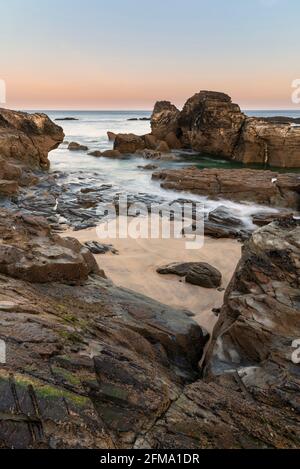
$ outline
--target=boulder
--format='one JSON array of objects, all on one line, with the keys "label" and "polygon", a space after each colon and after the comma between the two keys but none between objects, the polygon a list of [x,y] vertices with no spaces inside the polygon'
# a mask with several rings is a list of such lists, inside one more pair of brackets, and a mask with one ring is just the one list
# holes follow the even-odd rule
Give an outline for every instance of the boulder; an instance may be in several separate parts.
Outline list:
[{"label": "boulder", "polygon": [[100,157],[104,156],[103,155],[101,151],[97,150],[93,151],[92,151],[88,153],[89,156]]},{"label": "boulder", "polygon": [[231,99],[227,94],[208,91],[201,91],[189,99],[185,104],[179,118],[179,124],[182,134],[182,141],[186,146],[198,151],[230,157],[233,153],[235,147],[241,130],[245,121],[246,117],[241,111],[237,104],[233,104]]},{"label": "boulder", "polygon": [[185,277],[186,282],[206,288],[216,288],[220,287],[222,279],[221,273],[215,268],[206,263],[200,262],[188,262],[186,263],[174,263],[158,268],[157,272],[164,275],[168,274],[172,274],[177,275],[181,277]]},{"label": "boulder", "polygon": [[151,134],[147,134],[144,136],[146,148],[149,149],[155,150],[157,148],[159,140],[153,135]]},{"label": "boulder", "polygon": [[62,238],[57,235],[51,233],[50,229],[46,221],[40,217],[27,216],[20,214],[12,214],[1,208],[0,215],[0,237],[2,241],[0,245],[0,273],[16,278],[35,283],[44,283],[54,281],[73,284],[87,280],[89,274],[93,273],[105,275],[100,271],[92,254],[75,239],[71,238]]},{"label": "boulder", "polygon": [[70,144],[69,142],[68,149],[71,151],[88,151],[88,147],[84,145],[82,145],[76,142],[71,142]]},{"label": "boulder", "polygon": [[161,153],[169,153],[170,151],[170,149],[168,145],[165,141],[161,141],[161,143],[160,141],[157,147],[157,151]]},{"label": "boulder", "polygon": [[117,158],[122,157],[122,153],[118,150],[106,150],[102,152],[102,156],[104,157],[111,158]]},{"label": "boulder", "polygon": [[165,140],[166,136],[171,133],[177,134],[179,130],[178,119],[179,121],[180,112],[175,106],[168,101],[160,101],[155,104],[153,112],[151,118],[151,124],[152,134],[159,140]]},{"label": "boulder", "polygon": [[47,115],[40,113],[31,114],[4,109],[0,109],[0,158],[5,161],[16,162],[29,168],[41,169],[47,169],[49,166],[48,153],[58,147],[65,137],[62,128],[52,122]]},{"label": "boulder", "polygon": [[117,134],[114,143],[114,150],[121,152],[119,153],[127,154],[134,153],[138,150],[142,150],[146,147],[144,138],[136,135],[134,134]]},{"label": "boulder", "polygon": [[289,168],[300,167],[300,128],[291,124],[276,124],[272,122],[267,122],[263,120],[247,118],[236,146],[232,154],[233,159],[247,163],[257,163],[264,164],[276,167]]}]

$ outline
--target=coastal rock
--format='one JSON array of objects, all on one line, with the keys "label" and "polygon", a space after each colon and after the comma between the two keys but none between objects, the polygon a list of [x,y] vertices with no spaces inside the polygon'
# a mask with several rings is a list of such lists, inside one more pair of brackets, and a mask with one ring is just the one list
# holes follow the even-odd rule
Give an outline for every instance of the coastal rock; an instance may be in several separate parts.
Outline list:
[{"label": "coastal rock", "polygon": [[100,243],[96,241],[87,241],[89,242],[85,242],[84,244],[88,249],[91,253],[98,255],[99,254],[105,254],[109,252],[110,252],[113,254],[118,254],[118,251],[110,244],[106,244]]},{"label": "coastal rock", "polygon": [[95,260],[88,250],[81,245],[76,239],[70,238],[61,238],[57,235],[51,233],[50,229],[46,221],[42,218],[17,214],[11,214],[5,210],[0,210],[0,237],[2,241],[0,245],[0,273],[31,282],[43,283],[54,281],[66,283],[77,283],[86,280],[90,273],[95,273],[100,274],[100,271]]},{"label": "coastal rock", "polygon": [[98,157],[102,157],[102,152],[98,150],[94,150],[96,151],[89,152],[88,155],[91,156]]},{"label": "coastal rock", "polygon": [[138,166],[139,169],[146,170],[154,170],[158,168],[158,166],[154,164],[147,164],[149,165],[142,166]]},{"label": "coastal rock", "polygon": [[190,147],[194,150],[218,155],[231,156],[236,145],[238,138],[246,117],[241,111],[237,104],[233,104],[231,99],[227,94],[208,91],[202,91],[196,94],[187,101],[180,115],[179,124],[182,134],[182,140],[185,146]]},{"label": "coastal rock", "polygon": [[114,150],[127,154],[134,153],[138,150],[142,150],[146,147],[144,138],[133,134],[117,134],[114,143]]},{"label": "coastal rock", "polygon": [[104,157],[111,158],[118,158],[122,156],[122,153],[118,150],[106,150],[102,152],[102,156]]},{"label": "coastal rock", "polygon": [[218,323],[215,328],[211,345],[206,361],[206,375],[212,377],[229,376],[238,375],[247,392],[256,400],[270,402],[300,411],[300,403],[298,391],[299,377],[297,366],[293,360],[293,342],[300,338],[299,307],[299,271],[300,251],[299,247],[300,225],[292,219],[275,222],[256,231],[245,245],[241,261],[238,265],[234,276],[225,294],[225,300]]},{"label": "coastal rock", "polygon": [[70,144],[69,142],[68,149],[71,151],[87,151],[88,149],[88,147],[84,145],[82,145],[76,142],[71,142]]},{"label": "coastal rock", "polygon": [[108,131],[107,134],[108,140],[113,142],[115,140],[116,136],[117,135],[113,132]]},{"label": "coastal rock", "polygon": [[270,171],[243,169],[232,169],[228,170],[220,169],[205,169],[203,170],[192,167],[175,170],[163,170],[153,173],[152,178],[162,180],[161,186],[166,189],[185,191],[189,191],[196,194],[205,195],[214,198],[222,198],[240,202],[249,201],[265,205],[276,207],[286,207],[292,209],[299,210],[300,204],[300,176],[296,173],[283,174]]},{"label": "coastal rock", "polygon": [[206,288],[216,288],[220,287],[222,279],[222,275],[217,269],[206,263],[202,262],[190,262],[186,263],[175,263],[164,266],[157,269],[157,273],[165,275],[168,274],[172,274],[177,275],[181,277],[185,277],[186,282]]},{"label": "coastal rock", "polygon": [[296,167],[300,167],[300,128],[289,124],[277,124],[253,118],[247,118],[236,146],[232,154],[233,159],[247,163],[258,163],[270,165],[276,167],[291,168]]},{"label": "coastal rock", "polygon": [[274,118],[250,118],[246,116],[227,94],[211,91],[201,91],[187,100],[181,112],[169,102],[163,101],[156,104],[151,118],[152,133],[155,137],[168,143],[169,147],[174,149],[187,148],[196,151],[247,163],[257,163],[277,167],[300,167],[300,128],[293,119],[278,116]]},{"label": "coastal rock", "polygon": [[214,210],[210,212],[208,216],[208,220],[219,225],[225,225],[233,227],[240,227],[242,224],[240,219],[235,217],[231,215],[230,211],[227,207],[223,206],[219,206]]},{"label": "coastal rock", "polygon": [[180,115],[180,111],[172,104],[168,101],[160,101],[155,104],[153,112],[151,118],[151,128],[153,136],[160,140],[165,140],[167,135],[173,133],[177,136],[179,128],[178,121]]},{"label": "coastal rock", "polygon": [[49,166],[48,153],[58,147],[63,140],[64,136],[62,128],[53,123],[45,114],[39,113],[31,114],[4,109],[0,109],[0,157],[2,161],[16,163],[23,165],[29,168],[40,169],[47,169]]},{"label": "coastal rock", "polygon": [[299,366],[296,360],[298,340],[300,336],[299,305],[300,226],[295,220],[273,223],[255,232],[250,241],[245,244],[240,262],[225,295],[224,303],[205,361],[203,378],[185,387],[183,392],[146,435],[140,437],[134,446],[138,448],[207,449],[298,448],[300,444],[299,427],[300,423],[299,376]]},{"label": "coastal rock", "polygon": [[161,141],[158,146],[157,149],[158,152],[163,153],[169,153],[170,151],[170,149],[168,145],[165,141]]},{"label": "coastal rock", "polygon": [[0,368],[1,417],[0,434],[1,448],[83,448],[113,449],[133,447],[137,438],[150,430],[158,419],[180,395],[185,383],[192,381],[197,374],[197,365],[209,336],[183,311],[171,308],[130,291],[116,287],[110,282],[98,276],[91,277],[81,286],[74,287],[57,283],[51,284],[31,284],[0,275],[0,335],[6,344],[7,361]]}]

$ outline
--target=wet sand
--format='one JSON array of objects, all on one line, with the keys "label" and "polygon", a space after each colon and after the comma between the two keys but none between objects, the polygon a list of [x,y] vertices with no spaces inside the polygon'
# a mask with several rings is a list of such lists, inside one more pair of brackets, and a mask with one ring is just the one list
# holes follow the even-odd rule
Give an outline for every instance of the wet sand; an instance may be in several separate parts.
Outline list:
[{"label": "wet sand", "polygon": [[65,231],[62,236],[73,236],[83,243],[87,241],[96,241],[107,244],[112,244],[119,252],[119,256],[111,253],[95,256],[99,265],[116,285],[130,289],[148,296],[172,307],[188,309],[195,314],[195,320],[211,332],[217,318],[211,309],[220,307],[223,302],[224,291],[203,288],[185,283],[184,279],[171,275],[161,275],[156,272],[157,267],[173,262],[207,262],[221,271],[223,278],[222,287],[226,288],[233,274],[241,255],[241,243],[230,239],[217,240],[205,237],[203,248],[195,250],[186,250],[186,239],[135,239],[129,238],[125,239],[99,238],[96,228],[79,231]]}]

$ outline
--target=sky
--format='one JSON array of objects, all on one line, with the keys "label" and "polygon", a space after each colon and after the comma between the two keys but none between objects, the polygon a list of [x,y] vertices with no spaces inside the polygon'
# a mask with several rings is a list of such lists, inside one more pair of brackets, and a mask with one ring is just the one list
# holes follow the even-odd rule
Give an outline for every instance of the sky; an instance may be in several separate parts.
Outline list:
[{"label": "sky", "polygon": [[226,92],[244,109],[300,109],[291,101],[292,81],[300,77],[299,42],[300,0],[72,0],[0,0],[0,80],[5,80],[7,93],[7,107],[22,109],[151,109],[156,100],[169,99],[181,108],[188,97],[203,89]]}]

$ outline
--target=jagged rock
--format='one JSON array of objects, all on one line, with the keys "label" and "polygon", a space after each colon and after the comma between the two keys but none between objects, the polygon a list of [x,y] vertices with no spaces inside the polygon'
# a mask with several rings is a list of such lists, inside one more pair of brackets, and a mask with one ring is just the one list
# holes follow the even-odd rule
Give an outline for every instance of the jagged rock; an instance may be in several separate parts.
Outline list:
[{"label": "jagged rock", "polygon": [[195,150],[212,154],[224,155],[230,157],[233,153],[238,137],[246,117],[241,111],[238,105],[232,103],[231,98],[227,95],[222,93],[206,91],[202,91],[196,94],[187,101],[180,115],[179,123],[182,133],[182,140],[185,146],[189,146]]},{"label": "jagged rock", "polygon": [[90,448],[107,449],[132,447],[139,435],[147,433],[157,420],[180,395],[185,384],[197,377],[197,365],[209,336],[183,311],[173,309],[130,291],[118,288],[100,277],[92,277],[81,286],[73,287],[61,284],[31,284],[0,275],[0,337],[6,344],[6,365],[0,365],[1,420],[0,425],[0,447],[5,448]]},{"label": "jagged rock", "polygon": [[247,119],[244,125],[239,139],[233,154],[233,159],[241,161],[245,163],[256,163],[267,164],[276,167],[300,167],[300,128],[287,124],[278,124],[270,123],[257,119]]},{"label": "jagged rock", "polygon": [[0,272],[9,276],[33,282],[42,283],[54,281],[69,283],[78,283],[87,279],[89,273],[105,274],[100,271],[94,258],[87,249],[82,246],[76,239],[70,238],[60,238],[58,235],[52,234],[46,220],[38,217],[28,216],[20,214],[11,214],[7,211],[1,208],[0,215],[0,237],[2,241],[0,245]]},{"label": "jagged rock", "polygon": [[175,170],[163,170],[153,173],[152,178],[162,180],[161,186],[166,189],[189,191],[196,194],[206,195],[215,198],[223,198],[241,202],[246,201],[251,201],[261,204],[277,207],[286,207],[298,210],[300,205],[299,201],[300,187],[300,176],[296,173],[283,174],[270,171],[243,169],[205,169],[203,170],[192,167]]},{"label": "jagged rock", "polygon": [[63,141],[64,136],[62,128],[56,125],[49,119],[47,115],[39,113],[31,114],[4,109],[0,109],[0,157],[7,162],[17,162],[31,168],[49,168],[48,153],[55,148]]},{"label": "jagged rock", "polygon": [[164,140],[168,134],[173,133],[177,136],[178,128],[179,130],[178,122],[180,111],[172,104],[168,101],[160,101],[155,104],[153,112],[151,118],[151,124],[152,134],[159,140]]},{"label": "jagged rock", "polygon": [[70,144],[69,142],[68,149],[71,151],[88,151],[88,147],[84,145],[82,145],[76,142],[71,142]]},{"label": "jagged rock", "polygon": [[208,91],[201,91],[188,99],[181,112],[168,102],[158,102],[154,109],[151,122],[152,132],[158,139],[167,141],[170,147],[177,149],[183,147],[210,154],[221,156],[246,163],[258,163],[266,165],[282,167],[300,167],[300,127],[295,125],[295,120],[283,117],[269,118],[249,118],[242,113],[238,105],[233,103],[230,97],[223,93]]},{"label": "jagged rock", "polygon": [[188,262],[186,263],[174,263],[158,268],[157,272],[164,275],[168,274],[172,274],[177,275],[181,277],[185,277],[186,282],[206,288],[216,288],[220,287],[222,279],[221,273],[215,268],[206,263],[202,262]]}]

